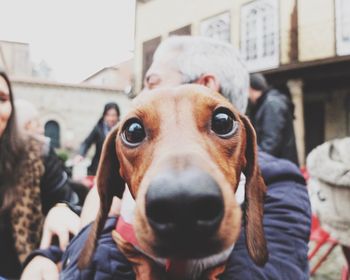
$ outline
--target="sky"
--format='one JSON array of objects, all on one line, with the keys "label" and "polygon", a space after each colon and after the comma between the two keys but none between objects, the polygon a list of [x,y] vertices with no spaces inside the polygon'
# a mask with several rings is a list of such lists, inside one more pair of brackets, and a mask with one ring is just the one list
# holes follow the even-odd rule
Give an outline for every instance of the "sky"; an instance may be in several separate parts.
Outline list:
[{"label": "sky", "polygon": [[132,57],[134,48],[134,28],[135,0],[0,0],[0,40],[25,42],[30,44],[30,55],[34,63],[38,63],[44,59],[53,71],[53,77],[56,81],[75,83],[80,82],[92,74],[105,67],[115,65]]}]

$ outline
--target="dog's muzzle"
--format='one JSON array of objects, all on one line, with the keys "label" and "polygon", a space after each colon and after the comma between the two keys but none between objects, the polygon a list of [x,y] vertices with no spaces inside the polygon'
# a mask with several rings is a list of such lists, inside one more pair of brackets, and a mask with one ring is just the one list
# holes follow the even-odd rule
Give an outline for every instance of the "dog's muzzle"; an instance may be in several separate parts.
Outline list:
[{"label": "dog's muzzle", "polygon": [[150,183],[146,196],[146,215],[149,223],[154,231],[159,245],[157,250],[160,255],[177,255],[181,257],[190,253],[196,252],[200,255],[204,248],[210,242],[214,242],[214,238],[222,220],[224,212],[224,204],[221,191],[216,181],[207,173],[196,167],[192,166],[180,171],[168,170],[157,176]]}]

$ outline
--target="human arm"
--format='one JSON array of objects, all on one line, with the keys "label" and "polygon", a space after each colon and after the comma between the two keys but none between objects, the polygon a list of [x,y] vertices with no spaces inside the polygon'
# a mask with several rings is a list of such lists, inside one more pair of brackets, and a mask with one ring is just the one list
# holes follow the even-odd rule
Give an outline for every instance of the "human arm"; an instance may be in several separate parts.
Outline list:
[{"label": "human arm", "polygon": [[93,143],[95,143],[97,140],[98,134],[97,127],[96,125],[87,137],[82,143],[80,146],[79,153],[80,156],[85,157],[87,152]]},{"label": "human arm", "polygon": [[69,244],[70,236],[75,235],[79,232],[80,226],[80,219],[78,215],[69,208],[67,207],[65,203],[59,203],[50,210],[45,220],[44,224],[43,233],[40,245],[40,248],[45,249],[49,247],[52,243],[54,236],[57,236],[60,248],[63,252]]},{"label": "human arm", "polygon": [[[246,279],[284,279],[288,280],[301,279],[308,279],[308,262],[307,257],[310,228],[310,206],[305,185],[289,179],[276,182],[277,177],[270,180],[265,209],[264,227],[269,249],[269,260],[264,268],[257,267],[250,258],[246,249],[244,232],[243,230],[228,261],[226,272],[219,278],[223,280]],[[123,271],[128,275],[127,278],[116,278],[119,279],[133,279],[130,265],[126,259],[121,256],[115,244],[111,239],[110,230],[114,229],[115,223],[112,226],[110,221],[114,218],[109,218],[106,224],[105,229],[100,238],[99,243],[90,268],[84,271],[77,270],[77,262],[82,245],[78,243],[79,238],[83,244],[87,238],[79,235],[85,235],[81,232],[72,242],[63,257],[63,263],[68,259],[70,260],[68,265],[63,265],[63,275],[73,275],[78,278],[84,276],[90,277],[96,273],[101,273],[102,269],[107,276],[112,277],[113,273],[119,273],[120,267],[123,267]],[[113,258],[118,258],[118,262]],[[290,173],[285,175],[289,177]],[[275,163],[279,164],[280,160]],[[111,242],[109,246],[107,242]]]},{"label": "human arm", "polygon": [[27,266],[26,267],[23,272],[20,279],[23,280],[30,280],[34,279],[41,280],[54,280],[59,279],[59,270],[56,264],[48,258],[41,256],[36,256],[31,262],[31,264]]},{"label": "human arm", "polygon": [[[111,232],[115,228],[116,218],[108,218],[104,228],[98,241],[98,243],[90,268],[80,271],[78,268],[77,264],[81,251],[84,246],[93,223],[87,224],[72,240],[63,255],[64,256],[57,254],[58,247],[52,246],[47,250],[38,250],[34,252],[27,261],[28,264],[25,270],[36,271],[45,269],[40,262],[36,261],[38,256],[44,256],[54,262],[62,261],[61,279],[109,279],[130,280],[134,280],[135,276],[131,265],[125,257],[118,249],[112,238]],[[35,280],[39,278],[31,278]]]},{"label": "human arm", "polygon": [[63,167],[62,163],[51,146],[48,151],[44,156],[44,163],[45,171],[41,179],[40,185],[41,191],[41,196],[43,211],[45,216],[51,208],[58,202],[66,202],[76,213],[80,213],[80,203],[78,195],[74,191],[68,179],[68,176]]},{"label": "human arm", "polygon": [[[30,272],[29,276],[33,272],[37,273],[38,277],[42,272],[45,269],[43,265],[46,262],[41,258],[46,258],[54,263],[58,263],[62,261],[62,256],[66,248],[59,248],[63,245],[68,245],[67,233],[71,232],[70,227],[74,228],[78,225],[77,233],[81,227],[83,232],[86,227],[90,226],[91,222],[95,219],[99,208],[99,198],[97,188],[93,187],[86,198],[82,212],[81,217],[77,222],[72,224],[69,217],[71,215],[75,215],[73,211],[66,207],[57,206],[51,209],[45,222],[50,221],[51,226],[45,227],[47,232],[46,234],[44,230],[44,235],[41,243],[41,248],[31,253],[24,264],[29,266],[28,271]],[[109,216],[115,217],[119,214],[120,204],[120,199],[114,197]],[[49,246],[54,233],[60,233],[63,237],[64,242],[60,242],[60,246],[55,245]],[[54,217],[57,217],[56,213],[51,218],[50,213],[57,210],[65,212],[58,216],[59,221]],[[67,253],[69,256],[77,245],[69,245],[71,251]],[[83,237],[79,237],[78,239],[86,239],[86,233],[82,233]],[[74,239],[71,241],[75,244],[81,241],[74,241]],[[134,278],[125,278],[129,280]],[[27,280],[31,278],[23,278]],[[39,260],[36,259],[40,256]],[[53,269],[52,265],[50,269]],[[125,265],[121,263],[120,265]],[[38,279],[34,277],[33,279]]]},{"label": "human arm", "polygon": [[90,190],[87,196],[86,197],[84,204],[82,208],[80,219],[80,224],[82,228],[92,222],[96,218],[100,205],[98,191],[96,186],[95,186],[90,189]]},{"label": "human arm", "polygon": [[309,269],[307,256],[311,222],[311,208],[307,190],[302,177],[297,168],[291,163],[285,160],[280,160],[264,154],[263,158],[264,162],[262,170],[263,176],[267,184],[267,193],[264,208],[264,228],[269,254],[269,259],[264,268],[257,267],[250,258],[245,243],[245,236],[243,228],[233,251],[228,261],[226,270],[220,279],[222,280],[247,279],[284,279],[288,280],[301,279],[309,279]]},{"label": "human arm", "polygon": [[[250,258],[247,251],[245,243],[245,235],[243,229],[233,252],[230,257],[226,272],[221,279],[284,279],[288,280],[299,279],[309,279],[308,272],[308,262],[307,257],[308,247],[309,227],[310,223],[309,218],[309,210],[307,194],[301,189],[305,186],[291,186],[287,182],[277,186],[271,186],[270,192],[265,210],[264,227],[269,254],[269,259],[265,267],[261,268],[255,265]],[[285,190],[278,190],[279,186],[285,188]]]},{"label": "human arm", "polygon": [[[66,247],[69,241],[69,234],[76,234],[80,226],[79,216],[81,208],[79,198],[72,188],[62,164],[51,147],[44,156],[44,160],[45,172],[41,179],[41,196],[43,211],[47,216],[45,220],[41,244],[41,248],[47,248],[52,242],[53,237],[57,236],[62,250]],[[59,203],[60,207],[54,207]]]},{"label": "human arm", "polygon": [[[60,203],[51,209],[46,218],[44,225],[43,236],[41,242],[40,248],[45,249],[49,247],[52,241],[54,234],[58,236],[60,248],[64,251],[69,242],[69,234],[76,235],[80,229],[92,222],[96,218],[99,208],[99,198],[97,188],[93,187],[89,192],[85,200],[80,217],[69,208],[64,206],[65,204]],[[120,204],[120,199],[114,197],[109,215],[114,217],[119,214]]]},{"label": "human arm", "polygon": [[[84,227],[93,221],[94,221],[97,215],[100,206],[100,202],[97,188],[95,185],[89,192],[85,200],[81,213],[80,220],[80,224],[81,228]],[[109,214],[109,216],[114,217],[120,214],[120,206],[121,202],[119,198],[113,196],[113,200],[111,208]]]},{"label": "human arm", "polygon": [[111,232],[115,227],[117,218],[109,217],[106,222],[103,230],[99,238],[94,255],[89,268],[82,270],[78,269],[77,264],[81,251],[84,246],[92,226],[91,223],[82,229],[78,235],[73,239],[63,256],[62,261],[62,270],[61,275],[62,279],[107,279],[130,280],[134,280],[135,276],[131,264],[121,252],[112,238]]}]

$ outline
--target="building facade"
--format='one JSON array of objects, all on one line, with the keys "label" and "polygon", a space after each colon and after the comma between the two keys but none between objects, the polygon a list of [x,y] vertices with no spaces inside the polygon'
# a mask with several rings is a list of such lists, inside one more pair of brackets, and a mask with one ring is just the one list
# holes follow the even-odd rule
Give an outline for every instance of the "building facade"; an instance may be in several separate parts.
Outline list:
[{"label": "building facade", "polygon": [[27,77],[31,76],[32,72],[32,66],[30,61],[29,44],[27,43],[20,42],[6,41],[0,40],[0,66],[6,71],[8,75],[12,76],[23,77]]},{"label": "building facade", "polygon": [[250,72],[262,72],[271,84],[290,91],[295,107],[295,128],[300,162],[303,166],[306,155],[311,149],[329,139],[350,135],[350,56],[350,0],[344,0],[198,0],[138,0],[136,15],[135,66],[136,76],[135,87],[138,91],[142,85],[142,78],[151,61],[155,49],[163,39],[174,34],[185,35],[189,34],[214,37],[231,43],[240,50]]},{"label": "building facade", "polygon": [[81,83],[85,84],[103,86],[111,87],[130,93],[133,81],[133,60],[131,59],[114,66],[104,68],[93,74],[87,78]]},{"label": "building facade", "polygon": [[113,88],[102,87],[82,84],[78,85],[74,84],[67,84],[29,79],[12,79],[13,90],[15,98],[19,98],[27,100],[34,104],[38,108],[41,123],[44,125],[45,132],[51,139],[53,146],[70,150],[77,150],[80,144],[90,132],[102,114],[104,106],[107,102],[115,102],[119,105],[122,116],[128,111],[130,101],[124,92]]},{"label": "building facade", "polygon": [[43,61],[36,66],[31,62],[29,50],[29,44],[20,42],[4,41],[0,41],[0,67],[6,71],[9,76],[12,83],[15,98],[20,98],[31,102],[38,109],[40,121],[44,127],[46,135],[50,137],[52,145],[57,148],[67,149],[72,151],[77,150],[80,144],[87,136],[102,115],[104,105],[108,102],[116,102],[120,108],[121,114],[124,114],[129,108],[129,99],[126,93],[126,88],[130,88],[132,71],[131,70],[132,61],[127,61],[115,67],[105,68],[89,78],[84,82],[80,84],[70,84],[55,82],[50,79],[51,68]]}]

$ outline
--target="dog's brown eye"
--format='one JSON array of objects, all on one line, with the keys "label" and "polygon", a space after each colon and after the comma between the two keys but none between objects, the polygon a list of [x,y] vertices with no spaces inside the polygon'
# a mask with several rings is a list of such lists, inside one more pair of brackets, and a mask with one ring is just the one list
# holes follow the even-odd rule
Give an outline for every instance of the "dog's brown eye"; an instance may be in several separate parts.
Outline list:
[{"label": "dog's brown eye", "polygon": [[140,120],[136,119],[132,119],[128,121],[124,124],[122,135],[123,140],[126,144],[130,146],[134,146],[134,147],[138,145],[145,139],[146,135],[144,128]]},{"label": "dog's brown eye", "polygon": [[225,108],[220,108],[216,110],[215,111],[212,117],[211,127],[212,131],[216,133],[219,137],[223,138],[227,138],[231,136],[236,132],[237,128],[237,123],[232,112]]}]

